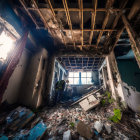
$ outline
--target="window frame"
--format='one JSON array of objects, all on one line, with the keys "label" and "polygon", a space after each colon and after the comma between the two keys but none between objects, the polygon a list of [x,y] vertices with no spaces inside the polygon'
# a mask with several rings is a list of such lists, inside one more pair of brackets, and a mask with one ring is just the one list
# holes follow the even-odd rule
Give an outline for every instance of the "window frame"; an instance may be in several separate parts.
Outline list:
[{"label": "window frame", "polygon": [[[68,74],[68,80],[70,81],[69,77],[70,78],[72,78],[73,80],[73,81],[71,84],[69,81],[70,85],[92,85],[93,83],[92,82],[90,83],[87,82],[87,80],[89,77],[92,81],[92,75],[92,71],[88,71],[84,72],[83,73],[86,73],[86,76],[84,76],[86,77],[82,76],[82,73],[81,71],[78,72],[74,71],[76,72],[71,72],[71,70]],[[74,83],[74,81],[75,78],[79,78],[79,83],[77,84]],[[82,78],[84,78],[86,79],[86,82],[82,84]],[[79,73],[79,76],[75,77],[74,74],[75,73]],[[73,76],[69,76],[69,73],[73,73]],[[87,76],[87,72],[88,73],[90,73],[91,75],[91,76]]]}]

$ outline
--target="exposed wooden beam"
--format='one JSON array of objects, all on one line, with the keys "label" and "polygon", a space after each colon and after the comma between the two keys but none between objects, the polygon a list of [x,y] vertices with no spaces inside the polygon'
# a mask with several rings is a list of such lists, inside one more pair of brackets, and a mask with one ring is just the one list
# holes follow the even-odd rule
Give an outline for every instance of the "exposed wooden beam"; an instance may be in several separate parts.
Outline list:
[{"label": "exposed wooden beam", "polygon": [[34,5],[37,10],[37,11],[41,18],[44,24],[45,28],[47,28],[49,32],[50,32],[52,36],[56,36],[54,34],[50,29],[44,17],[39,9],[37,4],[35,0],[32,0],[32,1]]},{"label": "exposed wooden beam", "polygon": [[[56,20],[56,15],[54,11],[53,7],[50,0],[46,0],[44,1],[48,1],[50,9],[51,9],[52,14],[55,21],[57,21],[58,24],[57,18]],[[59,30],[62,37],[63,42],[66,46],[66,42],[64,38],[65,38],[63,33],[60,31],[62,30],[60,26]]]},{"label": "exposed wooden beam", "polygon": [[[120,17],[122,14],[122,9],[123,11],[125,7],[128,1],[129,0],[123,0],[120,6],[120,10],[121,9],[115,18],[115,19],[112,26],[112,30],[115,29],[116,26],[118,22]],[[105,46],[105,48],[108,46],[112,32],[113,31],[109,32],[107,37],[106,38],[106,42],[104,46]]]},{"label": "exposed wooden beam", "polygon": [[82,33],[81,36],[81,45],[80,49],[82,50],[83,42],[83,0],[78,0],[78,4],[79,10],[78,8],[79,14],[79,19],[81,20],[80,25],[80,29]]},{"label": "exposed wooden beam", "polygon": [[[90,44],[86,45],[84,44],[83,46],[75,44],[77,45],[74,46],[78,47],[90,47],[97,48],[96,45],[88,45]],[[67,43],[67,46],[72,47],[73,47],[73,45],[68,45]],[[102,48],[104,46],[98,46],[98,48]]]},{"label": "exposed wooden beam", "polygon": [[124,24],[129,36],[131,45],[133,51],[139,67],[140,69],[140,42],[138,38],[138,36],[131,26],[130,24],[124,15],[122,15],[122,19]]},{"label": "exposed wooden beam", "polygon": [[26,6],[23,0],[19,0],[21,4],[24,8],[27,13],[32,20],[36,26],[36,28],[39,28],[38,23],[37,25],[36,21],[30,13],[28,9],[27,7],[26,9]]},{"label": "exposed wooden beam", "polygon": [[128,16],[128,20],[132,19],[134,16],[134,15],[138,14],[137,13],[140,9],[140,0],[135,0],[135,1],[132,7]]},{"label": "exposed wooden beam", "polygon": [[[140,1],[139,0],[135,0],[134,4],[133,4],[131,9],[130,10],[129,14],[128,15],[128,20],[131,20],[136,14],[139,10],[137,9],[140,9]],[[120,37],[123,32],[124,28],[125,29],[124,25],[122,28],[121,26],[121,29],[117,32],[116,39],[114,42],[113,46],[112,44],[112,49],[114,49]]]},{"label": "exposed wooden beam", "polygon": [[83,26],[83,0],[81,0],[81,12],[82,18],[81,16],[82,20],[81,18],[82,25],[81,23],[82,27],[82,47],[84,43],[83,30],[84,26],[83,28],[84,24]]},{"label": "exposed wooden beam", "polygon": [[[91,27],[94,31],[95,26],[96,14],[97,9],[96,11],[97,7],[97,0],[94,0],[94,13],[92,12],[91,22],[91,26],[93,27]],[[91,31],[89,39],[89,44],[91,45],[92,40],[93,36],[93,31]]]},{"label": "exposed wooden beam", "polygon": [[65,10],[66,15],[69,27],[71,31],[71,34],[74,47],[75,49],[75,43],[73,35],[72,25],[71,21],[68,7],[67,2],[66,0],[61,0],[63,1],[63,5]]},{"label": "exposed wooden beam", "polygon": [[[102,31],[105,32],[110,32],[119,31],[116,29],[93,29],[95,30],[91,29],[83,29],[84,32],[91,32],[89,31],[98,32]],[[82,31],[82,29],[73,29],[73,31]],[[51,28],[50,26],[50,29],[55,30],[59,30],[59,28]],[[63,31],[70,31],[70,29],[63,29]],[[38,29],[45,29],[43,28],[39,27],[41,28]]]},{"label": "exposed wooden beam", "polygon": [[[81,10],[78,8],[69,8],[69,11],[75,12],[79,12]],[[94,9],[92,8],[83,8],[83,11],[86,12],[91,12],[89,11],[94,12]],[[55,12],[60,11],[58,12],[63,12],[66,10],[63,8],[54,8],[54,9]],[[96,11],[103,12],[105,12],[109,9],[103,8],[97,8]],[[118,12],[122,10],[118,8],[112,8],[111,11],[114,12],[115,15],[115,12]],[[26,8],[29,10],[38,10],[36,8],[28,7]],[[39,7],[39,9],[43,9],[50,10],[52,9],[45,7],[47,8],[41,7],[43,8]],[[124,10],[128,10],[131,8],[127,8]],[[20,8],[20,7],[19,6],[19,8]]]},{"label": "exposed wooden beam", "polygon": [[[109,10],[113,4],[114,2],[114,0],[109,1],[111,0],[107,0],[106,7],[106,9],[108,9],[106,13],[106,15],[102,25],[102,29],[105,29],[106,26],[109,18],[109,14],[110,14]],[[98,46],[98,45],[101,39],[103,32],[102,30],[99,34],[96,45],[97,48]]]}]

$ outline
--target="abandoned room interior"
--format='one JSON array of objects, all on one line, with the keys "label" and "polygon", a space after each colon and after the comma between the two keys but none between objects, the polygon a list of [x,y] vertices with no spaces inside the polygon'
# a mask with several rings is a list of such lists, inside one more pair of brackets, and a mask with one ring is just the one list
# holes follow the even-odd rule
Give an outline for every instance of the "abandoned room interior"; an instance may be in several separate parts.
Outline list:
[{"label": "abandoned room interior", "polygon": [[0,0],[0,140],[92,140],[140,140],[140,0]]}]

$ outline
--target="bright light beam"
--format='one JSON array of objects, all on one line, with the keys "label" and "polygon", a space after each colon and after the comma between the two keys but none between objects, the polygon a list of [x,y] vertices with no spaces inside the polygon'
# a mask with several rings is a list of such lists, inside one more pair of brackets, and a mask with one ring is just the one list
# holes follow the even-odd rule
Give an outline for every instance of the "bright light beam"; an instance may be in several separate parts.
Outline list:
[{"label": "bright light beam", "polygon": [[4,61],[7,57],[8,54],[12,48],[14,43],[13,39],[11,37],[7,36],[7,34],[3,31],[0,36],[0,60]]}]

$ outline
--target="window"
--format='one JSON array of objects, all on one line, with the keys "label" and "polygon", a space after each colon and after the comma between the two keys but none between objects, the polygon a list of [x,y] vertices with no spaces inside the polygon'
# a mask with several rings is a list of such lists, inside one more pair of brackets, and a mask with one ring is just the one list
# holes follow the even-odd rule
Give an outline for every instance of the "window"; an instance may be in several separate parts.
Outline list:
[{"label": "window", "polygon": [[79,72],[69,72],[69,79],[68,77],[69,81],[69,84],[79,84]]},{"label": "window", "polygon": [[68,76],[69,84],[75,84],[73,85],[82,84],[92,84],[92,73],[90,72],[69,72],[69,78]]},{"label": "window", "polygon": [[0,60],[2,61],[6,59],[9,52],[12,48],[13,46],[14,41],[13,41],[11,37],[10,37],[3,31],[0,35]]},{"label": "window", "polygon": [[81,72],[81,84],[92,84],[92,73],[90,72]]}]

